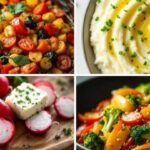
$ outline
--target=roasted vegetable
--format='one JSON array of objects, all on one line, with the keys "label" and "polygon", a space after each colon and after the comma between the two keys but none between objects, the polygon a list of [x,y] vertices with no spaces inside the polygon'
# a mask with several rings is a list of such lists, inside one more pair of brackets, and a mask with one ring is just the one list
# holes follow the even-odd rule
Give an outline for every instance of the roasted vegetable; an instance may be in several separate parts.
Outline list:
[{"label": "roasted vegetable", "polygon": [[47,30],[41,29],[37,32],[38,36],[38,39],[47,39],[49,36],[47,32],[45,31]]},{"label": "roasted vegetable", "polygon": [[29,17],[26,17],[25,22],[26,27],[30,27],[28,28],[33,29],[36,27],[37,27],[37,23],[35,22],[31,16],[27,16]]},{"label": "roasted vegetable", "polygon": [[83,145],[87,148],[91,150],[103,150],[103,146],[104,146],[103,142],[98,135],[92,132],[90,133],[88,133],[88,134],[84,136],[84,140]]},{"label": "roasted vegetable", "polygon": [[146,83],[144,84],[140,84],[140,85],[136,87],[136,90],[140,91],[140,92],[145,94],[148,95],[150,94],[150,83]]},{"label": "roasted vegetable", "polygon": [[111,130],[113,126],[118,120],[122,112],[120,109],[114,108],[106,108],[104,111],[104,120],[103,118],[104,122],[104,125],[102,129],[102,132],[105,133],[111,131]]},{"label": "roasted vegetable", "polygon": [[52,51],[47,53],[46,52],[45,57],[46,57],[50,59],[52,63],[53,61],[53,63],[56,62],[57,58],[57,56],[58,56],[56,52]]},{"label": "roasted vegetable", "polygon": [[146,140],[150,140],[150,125],[145,125],[139,126],[141,125],[137,125],[133,127],[132,127],[130,135],[134,140],[136,144],[141,144],[146,142]]}]

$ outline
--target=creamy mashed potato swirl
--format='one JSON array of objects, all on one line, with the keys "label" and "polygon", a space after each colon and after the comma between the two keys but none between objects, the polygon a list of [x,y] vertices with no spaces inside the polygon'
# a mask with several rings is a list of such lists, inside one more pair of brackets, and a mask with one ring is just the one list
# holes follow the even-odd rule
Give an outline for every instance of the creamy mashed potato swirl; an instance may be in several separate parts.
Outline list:
[{"label": "creamy mashed potato swirl", "polygon": [[97,0],[96,8],[91,24],[91,43],[93,47],[96,58],[95,63],[102,72],[110,74],[115,73],[125,74],[126,73],[132,74],[137,73],[150,73],[150,0]]}]

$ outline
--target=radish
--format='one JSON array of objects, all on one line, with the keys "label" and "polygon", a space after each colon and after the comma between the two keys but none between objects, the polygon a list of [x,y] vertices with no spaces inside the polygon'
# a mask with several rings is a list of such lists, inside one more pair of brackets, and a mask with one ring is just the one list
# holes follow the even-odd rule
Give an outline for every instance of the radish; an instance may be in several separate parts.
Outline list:
[{"label": "radish", "polygon": [[49,81],[45,79],[36,79],[33,83],[33,85],[37,86],[44,85],[52,89],[53,90],[55,90],[54,85]]},{"label": "radish", "polygon": [[69,97],[61,97],[57,99],[54,105],[55,109],[59,116],[60,115],[62,118],[67,119],[72,119],[74,116],[74,104],[73,100]]},{"label": "radish", "polygon": [[9,82],[7,78],[8,77],[0,76],[0,97],[5,97],[9,92]]},{"label": "radish", "polygon": [[0,117],[3,118],[4,118],[10,121],[13,121],[13,112],[9,106],[9,105],[4,102],[4,101],[0,99]]},{"label": "radish", "polygon": [[45,83],[41,84],[37,84],[36,87],[46,92],[48,97],[47,104],[46,102],[46,107],[50,106],[54,103],[56,99],[56,95],[54,91],[48,86],[46,85],[48,84],[43,84]]},{"label": "radish", "polygon": [[39,134],[43,134],[47,132],[50,128],[52,124],[52,121],[51,116],[48,112],[43,110],[43,111],[40,112],[36,114],[27,120],[26,119],[25,124],[28,130],[34,133]]},{"label": "radish", "polygon": [[10,142],[13,138],[15,134],[15,127],[12,123],[12,122],[9,121],[2,118],[0,118],[0,146],[3,146]]}]

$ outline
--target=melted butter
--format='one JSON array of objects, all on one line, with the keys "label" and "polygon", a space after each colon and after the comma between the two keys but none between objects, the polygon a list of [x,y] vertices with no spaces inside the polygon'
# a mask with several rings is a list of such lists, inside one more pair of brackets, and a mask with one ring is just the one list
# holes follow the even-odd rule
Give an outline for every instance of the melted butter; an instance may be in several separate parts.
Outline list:
[{"label": "melted butter", "polygon": [[150,15],[147,17],[146,18],[142,23],[141,29],[143,32],[143,37],[147,38],[148,39],[144,42],[149,48],[150,46]]},{"label": "melted butter", "polygon": [[[127,5],[130,0],[120,0],[116,5],[117,8],[115,8],[113,13],[111,19],[114,24],[115,20],[119,14],[122,9]],[[108,37],[107,35],[108,39],[109,42],[107,43],[112,43],[112,31],[111,29],[108,33]],[[113,52],[115,52],[113,46],[112,48],[111,53],[115,58],[116,56],[117,55]]]}]

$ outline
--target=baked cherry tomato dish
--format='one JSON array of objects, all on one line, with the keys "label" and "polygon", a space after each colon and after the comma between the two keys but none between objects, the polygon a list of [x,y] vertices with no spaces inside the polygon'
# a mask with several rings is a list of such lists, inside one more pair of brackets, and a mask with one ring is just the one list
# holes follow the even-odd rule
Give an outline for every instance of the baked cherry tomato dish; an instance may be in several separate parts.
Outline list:
[{"label": "baked cherry tomato dish", "polygon": [[101,100],[95,109],[92,109],[92,111],[81,114],[79,112],[78,117],[80,122],[80,126],[78,127],[77,134],[77,139],[78,143],[91,150],[150,150],[150,94],[150,83],[141,84],[134,88],[130,87],[124,87],[114,90],[113,90],[111,98],[105,100]]},{"label": "baked cherry tomato dish", "polygon": [[[73,17],[71,17],[72,22],[68,18],[68,14],[63,10],[65,10],[62,5],[54,1],[48,0],[0,0],[0,74],[54,74],[58,73],[60,74],[65,73],[69,73],[73,71],[74,49],[74,33],[72,21],[73,21]],[[67,11],[69,11],[69,6]]]}]

